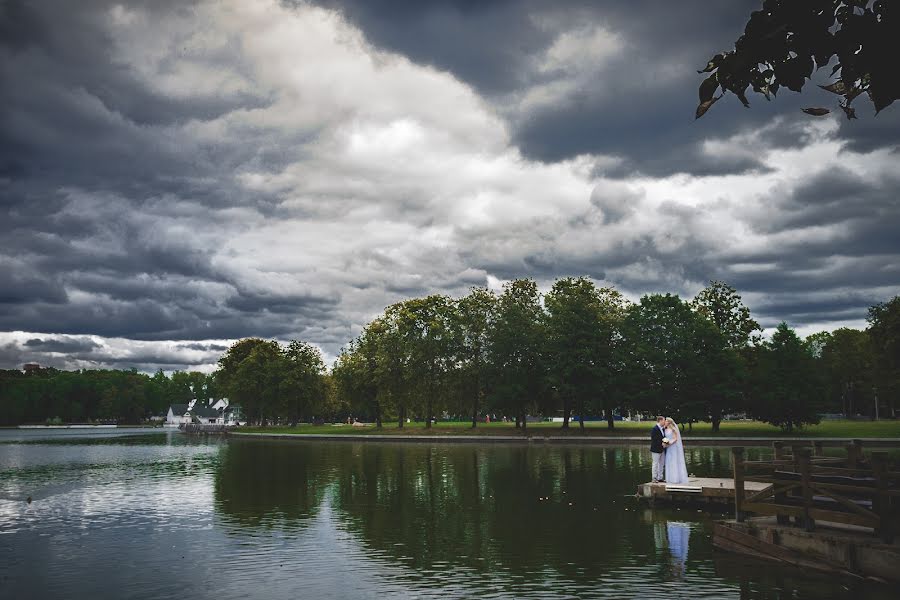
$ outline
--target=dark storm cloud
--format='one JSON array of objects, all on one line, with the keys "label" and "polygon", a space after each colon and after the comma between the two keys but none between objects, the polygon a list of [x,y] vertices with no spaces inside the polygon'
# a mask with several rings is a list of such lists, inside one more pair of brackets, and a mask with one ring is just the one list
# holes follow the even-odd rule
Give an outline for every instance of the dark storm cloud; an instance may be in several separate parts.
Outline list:
[{"label": "dark storm cloud", "polygon": [[[147,370],[211,366],[232,339],[249,336],[313,341],[332,354],[386,305],[415,294],[458,293],[491,280],[532,276],[548,287],[556,277],[585,274],[634,295],[666,290],[689,296],[708,279],[723,278],[747,294],[759,319],[804,324],[857,319],[899,284],[897,180],[885,165],[896,158],[898,108],[873,118],[862,105],[858,121],[812,120],[798,107],[834,101],[825,92],[787,93],[771,104],[752,96],[749,110],[729,96],[699,121],[693,121],[700,68],[713,52],[730,47],[758,2],[597,2],[324,0],[316,3],[341,13],[344,22],[302,3],[282,3],[293,8],[198,1],[78,2],[77,10],[53,0],[0,3],[0,367],[30,361],[61,367],[116,365]],[[771,181],[769,193],[739,194],[756,179]],[[359,28],[369,46],[360,43],[345,23]],[[679,191],[710,178],[716,185]],[[794,156],[781,165],[773,151]],[[815,145],[816,155],[796,154]]]},{"label": "dark storm cloud", "polygon": [[28,339],[23,346],[30,351],[41,352],[64,353],[90,353],[101,346],[90,338],[74,338],[66,337],[64,338],[51,338],[47,339],[37,338]]},{"label": "dark storm cloud", "polygon": [[[780,113],[796,123],[810,120],[798,110],[809,105],[837,107],[833,97],[810,84],[802,96],[784,89],[776,101],[768,102],[760,95],[751,94],[751,109],[744,109],[733,95],[728,95],[698,122],[693,119],[701,76],[696,73],[714,53],[732,48],[752,12],[760,7],[759,0],[711,3],[706,1],[662,2],[655,0],[624,2],[493,2],[443,1],[401,2],[358,0],[318,0],[318,4],[339,10],[344,17],[361,28],[373,45],[404,54],[417,62],[447,70],[497,102],[498,109],[508,115],[514,139],[527,156],[553,162],[585,153],[616,154],[625,160],[608,174],[623,176],[633,172],[660,175],[681,172],[705,176],[766,170],[755,157],[718,156],[700,151],[703,140],[713,137],[727,137],[744,129],[761,126]],[[578,79],[570,92],[548,105],[520,111],[510,110],[507,102],[552,79],[553,73],[535,72],[534,65],[563,32],[597,25],[618,38],[621,49],[610,57],[583,55],[584,61],[598,63],[594,76]],[[842,121],[840,136],[861,151],[898,143],[895,124],[900,123],[900,112],[888,110],[876,120]],[[789,135],[775,130],[768,135],[769,145],[797,145],[796,129]],[[861,115],[872,113],[870,104],[863,101],[858,109]],[[825,72],[818,72],[817,83],[824,82]]]}]

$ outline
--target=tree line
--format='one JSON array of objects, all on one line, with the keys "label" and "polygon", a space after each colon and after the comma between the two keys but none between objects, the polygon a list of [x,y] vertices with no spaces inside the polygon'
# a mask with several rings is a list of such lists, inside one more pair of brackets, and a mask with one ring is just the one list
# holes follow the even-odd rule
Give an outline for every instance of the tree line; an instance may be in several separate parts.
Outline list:
[{"label": "tree line", "polygon": [[724,282],[713,281],[689,302],[671,294],[649,294],[632,304],[615,288],[596,286],[589,278],[559,278],[544,296],[532,279],[508,281],[499,295],[480,287],[458,300],[440,294],[406,300],[387,307],[339,354],[332,373],[337,401],[379,426],[390,417],[402,428],[410,416],[430,427],[435,417],[468,419],[475,428],[485,415],[507,416],[524,429],[530,416],[561,416],[564,429],[574,420],[583,428],[586,419],[602,417],[612,429],[619,414],[669,414],[685,422],[710,421],[715,431],[727,414],[742,413],[789,430],[818,421],[820,413],[874,414],[879,393],[891,416],[898,389],[900,297],[871,308],[866,332],[844,328],[803,338],[782,322],[768,340],[761,339],[761,329],[735,289]]},{"label": "tree line", "polygon": [[557,280],[545,295],[530,278],[507,282],[500,293],[477,287],[461,298],[436,295],[405,300],[389,306],[341,351],[330,373],[317,346],[294,339],[286,344],[258,338],[240,339],[223,354],[214,373],[185,372],[144,374],[135,371],[42,369],[26,374],[18,370],[0,371],[0,424],[97,421],[135,423],[151,415],[164,414],[170,404],[223,396],[242,406],[248,422],[260,424],[342,420],[351,415],[380,426],[391,419],[403,428],[409,420],[424,421],[428,428],[436,418],[470,421],[473,428],[487,417],[508,418],[522,428],[534,417],[562,417],[562,428],[602,417],[611,429],[621,414],[668,414],[683,422],[710,421],[716,431],[727,414],[741,413],[790,430],[817,421],[821,413],[876,416],[894,416],[894,401],[900,391],[900,296],[869,308],[867,330],[843,328],[802,338],[783,322],[767,340],[735,288],[715,280],[689,301],[672,294],[650,294],[633,303],[612,287],[597,287],[590,279],[569,277]]},{"label": "tree line", "polygon": [[112,423],[137,424],[153,415],[163,415],[172,403],[186,403],[195,398],[213,398],[219,395],[215,376],[194,371],[190,372],[176,371],[169,377],[161,369],[152,376],[132,370],[89,370],[65,371],[52,368],[42,368],[27,373],[17,370],[0,370],[0,425],[16,425],[26,423]]}]

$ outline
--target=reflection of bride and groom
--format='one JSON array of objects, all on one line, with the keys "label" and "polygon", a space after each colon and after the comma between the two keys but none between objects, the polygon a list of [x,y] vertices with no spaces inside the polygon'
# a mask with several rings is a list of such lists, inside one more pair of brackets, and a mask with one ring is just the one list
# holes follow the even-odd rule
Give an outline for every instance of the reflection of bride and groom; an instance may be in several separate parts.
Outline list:
[{"label": "reflection of bride and groom", "polygon": [[659,416],[651,432],[652,481],[673,484],[683,484],[688,482],[688,476],[684,454],[682,438],[680,431],[673,419]]}]

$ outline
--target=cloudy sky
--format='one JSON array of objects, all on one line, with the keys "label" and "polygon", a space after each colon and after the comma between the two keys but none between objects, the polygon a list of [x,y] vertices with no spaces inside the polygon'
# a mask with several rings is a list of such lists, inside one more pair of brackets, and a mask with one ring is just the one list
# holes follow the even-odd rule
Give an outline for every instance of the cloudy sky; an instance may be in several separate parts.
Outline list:
[{"label": "cloudy sky", "polygon": [[867,306],[900,293],[899,106],[875,116],[863,97],[857,101],[859,121],[807,117],[799,107],[837,104],[825,92],[785,93],[773,103],[755,97],[749,110],[730,96],[694,122],[699,69],[714,52],[731,47],[758,1],[584,2],[373,0],[140,2],[0,0],[0,369],[31,361],[66,368],[101,366],[209,370],[230,341],[245,336],[310,340],[330,357],[388,303],[427,293],[463,294],[471,285],[498,287],[513,277],[533,277],[546,289],[558,276],[587,275],[636,299],[645,292],[671,291],[689,298],[711,278],[736,285],[763,326],[784,320],[804,333],[845,326],[863,327]]}]

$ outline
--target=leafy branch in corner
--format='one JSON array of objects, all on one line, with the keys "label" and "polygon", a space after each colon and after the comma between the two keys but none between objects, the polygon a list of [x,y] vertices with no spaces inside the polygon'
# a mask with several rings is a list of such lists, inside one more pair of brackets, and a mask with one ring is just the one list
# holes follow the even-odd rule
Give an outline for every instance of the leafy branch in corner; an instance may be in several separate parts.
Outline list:
[{"label": "leafy branch in corner", "polygon": [[[749,102],[746,95],[749,88],[770,100],[783,87],[799,93],[814,71],[835,62],[830,73],[838,79],[820,88],[842,97],[838,104],[849,120],[857,117],[851,103],[860,95],[867,94],[878,114],[900,96],[900,0],[765,0],[761,10],[752,13],[743,33],[735,43],[734,50],[715,54],[699,73],[710,73],[699,86],[699,102],[695,118],[700,118],[727,92],[731,92],[748,108]],[[816,116],[830,114],[829,108],[802,108],[804,113]]]}]

